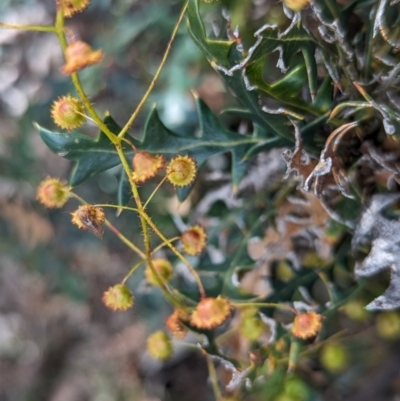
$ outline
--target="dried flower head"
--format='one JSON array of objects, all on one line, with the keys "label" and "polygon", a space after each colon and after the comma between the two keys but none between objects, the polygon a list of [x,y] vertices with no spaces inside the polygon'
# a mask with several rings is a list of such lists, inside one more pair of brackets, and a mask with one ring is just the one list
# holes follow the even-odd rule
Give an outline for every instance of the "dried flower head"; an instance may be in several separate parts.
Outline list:
[{"label": "dried flower head", "polygon": [[50,208],[61,208],[67,201],[70,196],[70,188],[67,183],[58,179],[54,178],[48,177],[40,183],[37,189],[37,200],[47,207]]},{"label": "dried flower head", "polygon": [[85,123],[85,111],[83,103],[78,99],[74,98],[70,95],[66,95],[53,102],[51,113],[52,118],[55,123],[60,127],[64,129],[70,130],[75,129],[79,127]]},{"label": "dried flower head", "polygon": [[228,318],[230,314],[231,306],[228,300],[219,296],[216,298],[208,297],[201,300],[198,304],[196,308],[193,312],[191,316],[190,323],[194,326],[200,329],[212,329],[218,326],[224,322]]},{"label": "dried flower head", "polygon": [[102,60],[103,56],[103,52],[100,50],[94,50],[86,43],[82,41],[74,41],[66,48],[65,53],[66,64],[60,69],[65,75],[69,75],[76,72],[81,70],[89,66],[97,64]]},{"label": "dried flower head", "polygon": [[206,245],[207,236],[205,232],[204,228],[199,225],[196,225],[191,227],[181,235],[181,240],[183,248],[186,253],[190,255],[196,255],[202,252]]},{"label": "dried flower head", "polygon": [[[158,258],[153,260],[152,261],[153,266],[158,273],[161,277],[163,282],[167,282],[171,280],[173,273],[173,268],[171,264],[168,260],[162,258]],[[158,286],[159,284],[155,275],[151,269],[150,265],[146,265],[145,274],[147,280],[151,285]]]},{"label": "dried flower head", "polygon": [[135,183],[140,184],[156,176],[156,175],[165,165],[165,157],[162,155],[153,155],[147,152],[138,152],[134,155],[132,163],[134,170],[132,174],[132,178]]},{"label": "dried flower head", "polygon": [[166,175],[168,180],[175,186],[182,187],[186,186],[192,183],[196,176],[197,170],[196,163],[195,159],[187,155],[183,156],[179,155],[174,158],[172,158],[167,167]]},{"label": "dried flower head", "polygon": [[59,9],[62,5],[63,7],[63,15],[68,18],[73,16],[74,14],[79,13],[83,11],[89,6],[90,2],[90,0],[57,0],[57,6]]},{"label": "dried flower head", "polygon": [[310,0],[283,0],[285,6],[289,8],[296,13],[300,11],[304,8],[309,4]]},{"label": "dried flower head", "polygon": [[88,231],[96,235],[97,237],[102,238],[104,234],[104,228],[103,224],[105,220],[105,216],[102,208],[96,207],[92,205],[81,205],[75,212],[71,213],[72,217],[72,223],[78,226],[78,228]]},{"label": "dried flower head", "polygon": [[298,338],[306,340],[307,339],[311,339],[315,337],[321,329],[323,316],[313,311],[309,311],[311,312],[300,313],[295,317],[291,331],[293,335]]},{"label": "dried flower head", "polygon": [[168,335],[164,332],[160,330],[155,332],[148,338],[147,343],[147,350],[152,357],[156,359],[163,360],[168,359],[171,355],[173,350],[171,341]]},{"label": "dried flower head", "polygon": [[183,321],[188,321],[189,317],[188,313],[183,309],[175,309],[173,313],[166,319],[165,323],[167,328],[171,331],[173,336],[178,339],[183,339],[186,335],[188,330],[186,328],[183,324]]},{"label": "dried flower head", "polygon": [[132,307],[134,303],[134,298],[132,294],[127,286],[123,284],[117,284],[105,291],[102,298],[103,303],[109,308],[115,311],[119,310],[120,311],[124,311]]}]

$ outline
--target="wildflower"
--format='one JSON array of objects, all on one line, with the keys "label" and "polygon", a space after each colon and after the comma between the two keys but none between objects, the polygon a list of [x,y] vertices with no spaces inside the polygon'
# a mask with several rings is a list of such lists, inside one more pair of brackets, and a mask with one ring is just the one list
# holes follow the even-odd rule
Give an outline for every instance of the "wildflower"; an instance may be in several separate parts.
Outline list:
[{"label": "wildflower", "polygon": [[159,170],[161,170],[165,165],[165,157],[162,155],[153,155],[147,152],[137,152],[133,158],[132,164],[133,164],[134,171],[132,174],[132,178],[135,183],[139,184],[144,182],[156,176]]},{"label": "wildflower", "polygon": [[181,239],[183,248],[186,253],[190,255],[196,255],[202,252],[206,245],[207,237],[204,228],[199,225],[196,225],[191,227],[181,235]]},{"label": "wildflower", "polygon": [[74,14],[82,12],[85,9],[89,6],[90,2],[90,0],[57,0],[57,7],[60,8],[62,4],[64,17],[68,18],[73,16]]},{"label": "wildflower", "polygon": [[310,312],[300,313],[295,317],[291,331],[294,336],[301,339],[305,340],[314,338],[320,330],[322,326],[322,315],[312,311]]},{"label": "wildflower", "polygon": [[240,318],[239,331],[244,337],[252,341],[257,340],[262,334],[264,330],[265,326],[261,319],[258,315],[257,309],[253,308],[249,308],[242,311]]},{"label": "wildflower", "polygon": [[48,177],[40,183],[37,189],[37,199],[44,205],[49,208],[61,208],[67,201],[70,196],[70,188],[67,183],[58,179],[54,178]]},{"label": "wildflower", "polygon": [[65,129],[70,130],[80,127],[85,121],[84,106],[80,100],[72,97],[70,94],[66,96],[60,97],[57,101],[53,102],[51,113],[52,118],[55,123],[60,127]]},{"label": "wildflower", "polygon": [[168,335],[164,332],[160,330],[155,332],[148,338],[147,343],[147,350],[152,357],[156,359],[163,360],[168,359],[171,355],[173,350],[171,341]]},{"label": "wildflower", "polygon": [[198,304],[195,310],[191,316],[190,323],[194,326],[200,329],[213,329],[221,324],[229,317],[230,313],[231,306],[228,300],[219,296],[216,298],[208,297],[201,300]]},{"label": "wildflower", "polygon": [[309,4],[310,0],[283,0],[285,6],[287,7],[296,13],[300,11],[304,8]]},{"label": "wildflower", "polygon": [[348,355],[345,348],[341,345],[337,343],[327,343],[323,348],[320,356],[320,360],[325,369],[332,373],[336,374],[341,372],[341,371],[345,370],[348,364]]},{"label": "wildflower", "polygon": [[183,187],[188,185],[192,183],[196,176],[197,170],[195,159],[187,155],[183,156],[179,155],[169,162],[166,173],[167,174],[167,178],[174,186]]},{"label": "wildflower", "polygon": [[103,52],[100,50],[94,50],[86,43],[82,41],[74,41],[66,48],[65,52],[66,64],[60,69],[65,75],[69,75],[85,68],[92,65],[98,64],[102,60],[103,56]]},{"label": "wildflower", "polygon": [[132,307],[134,302],[134,298],[132,294],[127,286],[123,284],[117,284],[110,288],[104,292],[102,300],[105,305],[109,308],[115,311],[119,310],[120,311],[124,311]]},{"label": "wildflower", "polygon": [[400,338],[400,316],[398,312],[394,311],[389,311],[381,313],[377,316],[376,325],[376,329],[379,336],[385,339],[391,340],[395,340]]},{"label": "wildflower", "polygon": [[[153,267],[158,273],[161,277],[163,282],[167,282],[171,280],[173,273],[173,268],[171,264],[168,260],[161,258],[152,260]],[[147,280],[150,284],[155,286],[159,286],[157,278],[151,269],[149,265],[147,265],[145,271],[145,275]]]}]

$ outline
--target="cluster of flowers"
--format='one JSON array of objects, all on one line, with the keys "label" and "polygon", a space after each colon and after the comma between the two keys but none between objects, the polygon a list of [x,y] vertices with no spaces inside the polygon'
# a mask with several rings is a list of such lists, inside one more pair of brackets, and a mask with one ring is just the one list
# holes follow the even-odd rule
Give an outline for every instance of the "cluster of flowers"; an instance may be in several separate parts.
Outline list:
[{"label": "cluster of flowers", "polygon": [[[212,330],[226,321],[231,317],[234,306],[228,299],[220,296],[215,298],[204,296],[195,307],[178,307],[166,320],[165,324],[175,338],[183,340],[189,329]],[[196,177],[197,169],[195,160],[190,155],[179,155],[171,159],[167,164],[164,156],[134,149],[135,153],[132,162],[133,171],[130,180],[135,184],[142,184],[155,177],[166,166],[165,178],[176,187],[183,187],[191,184]],[[85,107],[80,100],[68,94],[53,103],[51,114],[54,121],[61,128],[70,131],[80,127],[86,122]],[[103,58],[102,50],[93,50],[88,44],[81,41],[72,41],[64,51],[66,62],[61,71],[67,75],[73,74],[82,69],[100,62]],[[37,199],[48,208],[62,208],[73,194],[72,188],[65,182],[49,177],[41,182],[37,191]],[[103,209],[94,205],[84,204],[72,213],[72,223],[79,228],[92,233],[101,239],[104,234],[104,225],[107,223]],[[296,313],[291,331],[292,335],[300,339],[309,340],[317,335],[322,325],[322,316],[315,312]],[[115,311],[126,311],[134,305],[134,296],[123,281],[111,287],[104,292],[102,300],[107,307]],[[173,275],[173,267],[167,259],[154,258],[145,270],[145,276],[149,285],[158,286],[169,282]],[[182,247],[185,253],[192,256],[200,254],[205,248],[207,238],[204,228],[199,225],[191,227],[180,236]],[[250,340],[257,340],[262,334],[265,328],[256,308],[247,308],[241,312],[240,332]],[[171,338],[163,331],[157,331],[150,336],[147,343],[148,352],[154,357],[162,360],[168,358],[172,352]],[[89,4],[89,0],[58,0],[58,7],[62,7],[64,17],[70,17],[86,8]]]}]

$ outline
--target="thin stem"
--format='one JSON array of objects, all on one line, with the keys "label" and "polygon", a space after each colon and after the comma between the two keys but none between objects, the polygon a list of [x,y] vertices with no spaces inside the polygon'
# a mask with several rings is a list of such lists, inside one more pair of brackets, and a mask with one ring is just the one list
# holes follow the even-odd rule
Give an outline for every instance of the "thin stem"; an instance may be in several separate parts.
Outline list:
[{"label": "thin stem", "polygon": [[[81,100],[90,114],[92,118],[100,128],[113,144],[119,144],[119,141],[117,137],[107,126],[102,120],[94,109],[83,88],[77,73],[72,73],[71,78],[74,86]],[[64,23],[64,16],[62,11],[62,7],[60,7],[57,12],[56,17],[55,31],[56,33],[62,49],[64,53],[68,45],[65,34]]]},{"label": "thin stem", "polygon": [[319,271],[321,272],[317,272],[317,274],[321,280],[324,284],[328,293],[330,302],[335,304],[336,298],[329,280],[326,273]]},{"label": "thin stem", "polygon": [[138,213],[138,209],[136,208],[135,208],[124,206],[109,204],[96,204],[92,206],[98,207],[107,208],[113,208],[126,210],[133,211],[137,213]]},{"label": "thin stem", "polygon": [[[105,219],[105,225],[110,228],[111,231],[125,244],[137,254],[140,258],[144,260],[146,259],[146,255],[138,248],[126,237],[107,219]],[[76,199],[83,204],[88,205],[90,204],[87,202],[82,198],[78,195],[73,192],[71,192],[71,197],[75,198]],[[98,205],[93,205],[96,207],[101,207]]]},{"label": "thin stem", "polygon": [[288,305],[277,303],[240,303],[232,302],[231,304],[236,308],[256,307],[261,308],[276,308],[288,310],[295,314],[297,314],[297,312],[293,308]]},{"label": "thin stem", "polygon": [[0,28],[3,29],[7,29],[20,30],[27,31],[48,32],[53,33],[57,32],[57,28],[54,26],[31,25],[16,24],[12,24],[0,22]]},{"label": "thin stem", "polygon": [[140,267],[143,262],[144,261],[139,261],[134,265],[126,275],[121,282],[121,284],[125,284],[126,282],[133,273]]},{"label": "thin stem", "polygon": [[[155,248],[152,252],[152,254],[154,254],[167,245],[163,242]],[[169,242],[171,242],[172,244],[172,242],[180,239],[180,237],[174,237],[170,239],[169,238]]]},{"label": "thin stem", "polygon": [[129,180],[131,187],[132,193],[136,203],[137,207],[137,212],[139,215],[143,232],[145,249],[145,259],[157,282],[166,298],[176,307],[181,307],[181,303],[174,293],[169,287],[157,270],[155,268],[151,257],[152,253],[151,249],[149,232],[146,220],[143,216],[147,216],[143,209],[143,206],[139,194],[138,189],[131,177],[132,176],[130,167],[128,163],[121,147],[118,143],[116,147],[117,152],[120,159],[125,172]]},{"label": "thin stem", "polygon": [[144,260],[146,259],[146,255],[137,247],[126,237],[107,219],[105,219],[105,223],[108,228],[126,245],[136,253],[138,254],[138,256]]},{"label": "thin stem", "polygon": [[167,59],[172,47],[172,44],[175,38],[180,25],[185,13],[188,6],[188,1],[186,1],[179,16],[178,20],[173,30],[171,37],[169,41],[165,52],[158,68],[145,94],[142,98],[139,104],[121,131],[118,135],[119,139],[120,138],[124,137],[128,130],[135,120],[140,112],[152,91],[159,77]]},{"label": "thin stem", "polygon": [[143,206],[143,207],[145,210],[147,206],[155,194],[165,181],[167,178],[167,176],[165,176],[160,182],[157,186],[153,191]]},{"label": "thin stem", "polygon": [[142,203],[139,194],[137,186],[131,177],[132,177],[132,172],[130,167],[127,161],[124,153],[121,146],[117,145],[116,148],[118,155],[120,159],[125,172],[128,178],[129,182],[131,186],[132,192],[134,198],[138,209],[137,212],[139,212],[142,207]]},{"label": "thin stem", "polygon": [[202,283],[198,274],[194,268],[180,252],[176,248],[160,231],[157,226],[156,226],[148,215],[144,212],[140,212],[140,213],[154,231],[160,238],[172,251],[188,268],[195,279],[198,286],[200,292],[201,298],[205,298],[206,296],[204,287]]},{"label": "thin stem", "polygon": [[222,395],[219,387],[217,374],[216,371],[214,364],[211,358],[207,355],[206,357],[209,374],[215,399],[216,399],[216,401],[220,400],[222,397]]}]

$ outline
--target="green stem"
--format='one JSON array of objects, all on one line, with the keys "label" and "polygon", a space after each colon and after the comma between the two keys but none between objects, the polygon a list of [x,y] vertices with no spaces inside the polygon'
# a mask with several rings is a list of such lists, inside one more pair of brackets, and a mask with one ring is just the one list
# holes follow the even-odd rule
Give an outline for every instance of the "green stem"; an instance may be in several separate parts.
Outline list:
[{"label": "green stem", "polygon": [[13,24],[6,23],[0,22],[0,28],[3,29],[9,29],[18,30],[29,31],[46,32],[53,33],[57,32],[57,28],[54,26],[49,26],[33,25]]},{"label": "green stem", "polygon": [[124,137],[128,130],[135,120],[140,112],[152,91],[159,77],[167,59],[172,47],[172,44],[175,38],[180,25],[185,13],[188,6],[188,1],[186,1],[179,16],[178,20],[175,26],[165,52],[158,68],[145,94],[142,98],[139,104],[131,116],[128,121],[118,135],[119,139],[120,138]]},{"label": "green stem", "polygon": [[92,206],[106,208],[111,208],[127,210],[136,212],[137,214],[139,209],[135,208],[124,206],[109,204],[96,204]]},{"label": "green stem", "polygon": [[206,297],[205,290],[203,285],[198,274],[194,268],[187,260],[166,237],[162,234],[158,228],[153,222],[149,216],[144,212],[140,212],[143,217],[147,222],[153,230],[160,238],[172,251],[188,268],[193,276],[197,284],[199,289],[200,295],[202,299]]},{"label": "green stem", "polygon": [[240,303],[232,302],[232,305],[236,308],[256,307],[259,308],[276,308],[288,310],[295,314],[297,313],[293,308],[288,305],[277,303],[256,303],[258,302],[252,303]]},{"label": "green stem", "polygon": [[166,175],[160,182],[151,194],[145,203],[143,207],[145,209],[155,194],[165,181],[166,181],[167,177]]},{"label": "green stem", "polygon": [[215,367],[213,362],[211,358],[207,355],[206,354],[206,358],[210,379],[215,399],[217,401],[221,400],[222,396],[221,391],[218,384],[218,379]]},{"label": "green stem", "polygon": [[[77,73],[72,73],[71,78],[74,86],[82,102],[85,106],[92,118],[98,126],[104,133],[115,146],[120,142],[117,137],[107,126],[101,119],[92,105],[85,92],[80,81],[79,77]],[[56,33],[62,49],[64,53],[68,45],[65,34],[64,23],[64,16],[62,11],[62,7],[60,7],[57,12],[56,17],[55,31]]]},{"label": "green stem", "polygon": [[[152,253],[153,253],[153,254],[157,252],[161,249],[167,245],[163,242],[155,248]],[[180,239],[180,237],[174,237],[170,239],[169,238],[169,242],[171,242],[172,244],[172,242]]]},{"label": "green stem", "polygon": [[146,255],[137,247],[126,237],[111,223],[110,224],[109,220],[105,219],[105,223],[108,228],[126,245],[132,250],[141,258],[144,260],[146,259]]},{"label": "green stem", "polygon": [[155,268],[151,258],[152,254],[150,242],[150,238],[149,231],[146,220],[143,216],[148,216],[143,209],[143,206],[139,194],[137,186],[132,179],[132,172],[121,147],[118,143],[116,147],[117,152],[125,172],[129,180],[131,187],[132,193],[136,203],[137,207],[137,211],[140,219],[144,237],[145,253],[145,259],[157,282],[164,295],[170,302],[170,303],[176,307],[181,307],[181,303],[172,290],[168,286],[157,270]]},{"label": "green stem", "polygon": [[126,282],[133,273],[140,267],[143,262],[144,261],[139,261],[134,265],[123,279],[121,282],[121,284],[125,284]]}]

